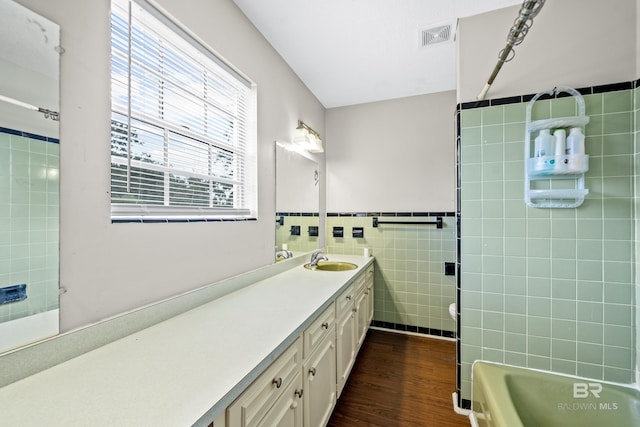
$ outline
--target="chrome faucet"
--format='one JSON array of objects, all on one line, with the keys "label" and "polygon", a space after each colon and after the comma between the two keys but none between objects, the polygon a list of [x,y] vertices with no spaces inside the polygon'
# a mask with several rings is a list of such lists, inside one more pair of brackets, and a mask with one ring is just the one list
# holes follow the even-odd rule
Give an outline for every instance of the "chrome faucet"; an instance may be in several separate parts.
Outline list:
[{"label": "chrome faucet", "polygon": [[322,260],[327,261],[328,259],[321,250],[316,250],[311,254],[311,258],[309,264],[311,267],[316,266],[318,262]]}]

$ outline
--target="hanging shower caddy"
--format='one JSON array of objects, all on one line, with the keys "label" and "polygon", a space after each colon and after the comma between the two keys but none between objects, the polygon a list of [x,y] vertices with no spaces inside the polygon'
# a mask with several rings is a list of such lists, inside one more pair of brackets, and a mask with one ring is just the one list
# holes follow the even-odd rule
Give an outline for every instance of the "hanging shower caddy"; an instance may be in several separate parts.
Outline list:
[{"label": "hanging shower caddy", "polygon": [[[588,155],[581,153],[577,154],[561,152],[543,153],[534,152],[531,142],[542,131],[546,129],[552,134],[554,130],[564,129],[567,135],[570,128],[579,128],[584,136],[584,127],[589,121],[589,117],[585,115],[585,105],[583,97],[574,88],[558,87],[551,90],[536,94],[527,105],[526,114],[525,157],[525,186],[524,190],[525,201],[528,206],[540,208],[574,208],[581,205],[589,191],[585,186],[584,174],[589,168]],[[534,121],[531,120],[533,105],[541,96],[547,94],[552,96],[564,91],[574,97],[578,107],[578,116],[554,118]]]}]

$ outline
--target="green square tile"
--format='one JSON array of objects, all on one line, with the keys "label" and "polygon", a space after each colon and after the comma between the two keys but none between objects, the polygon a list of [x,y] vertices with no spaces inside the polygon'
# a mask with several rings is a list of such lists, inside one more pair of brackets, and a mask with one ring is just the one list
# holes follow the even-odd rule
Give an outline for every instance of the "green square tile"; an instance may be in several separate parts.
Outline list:
[{"label": "green square tile", "polygon": [[603,276],[603,264],[597,260],[593,261],[588,260],[586,261],[582,260],[578,260],[576,265],[577,269],[577,279],[583,281],[601,281]]},{"label": "green square tile", "polygon": [[602,160],[603,162],[603,166],[602,173],[603,177],[629,177],[633,176],[633,167],[632,162],[633,158],[627,155],[616,155],[614,156],[604,156]]},{"label": "green square tile", "polygon": [[608,134],[625,133],[632,132],[633,126],[632,116],[631,112],[624,112],[620,113],[603,114],[603,134]]},{"label": "green square tile", "polygon": [[504,357],[504,363],[515,366],[526,366],[526,354],[517,352],[505,352]]},{"label": "green square tile", "polygon": [[482,232],[484,236],[489,237],[503,237],[504,235],[503,229],[504,225],[504,221],[500,219],[484,219],[482,222]]},{"label": "green square tile", "polygon": [[577,345],[577,357],[579,363],[603,364],[603,345],[601,344],[578,342]]},{"label": "green square tile", "polygon": [[623,304],[628,304],[633,301],[634,295],[634,285],[631,283],[613,283],[607,281],[603,284],[604,290],[604,303]]},{"label": "green square tile", "polygon": [[604,323],[609,325],[630,326],[632,325],[633,313],[632,306],[628,305],[624,305],[616,304],[604,303]]},{"label": "green square tile", "polygon": [[582,363],[577,363],[577,375],[583,377],[588,378],[599,379],[603,379],[603,367],[600,363],[596,364]]},{"label": "green square tile", "polygon": [[482,272],[485,274],[503,274],[504,268],[504,257],[484,255],[482,258],[482,268],[483,268]]},{"label": "green square tile", "polygon": [[506,295],[504,298],[504,309],[505,313],[519,314],[526,315],[526,297],[519,295]]},{"label": "green square tile", "polygon": [[[504,327],[503,313],[485,311],[489,309],[485,308],[483,303],[482,325],[484,330],[503,331]],[[502,310],[502,305],[500,305],[500,310]]]},{"label": "green square tile", "polygon": [[[633,227],[631,221],[626,221],[618,220],[616,221],[605,221],[603,225],[603,239],[618,240],[629,240],[632,235],[632,231]],[[620,218],[625,218],[625,216],[621,216]]]},{"label": "green square tile", "polygon": [[548,278],[551,272],[551,263],[549,259],[545,258],[527,258],[527,270],[529,277]]},{"label": "green square tile", "polygon": [[551,300],[547,298],[529,297],[527,303],[527,311],[530,316],[550,317],[551,312]]},{"label": "green square tile", "polygon": [[576,356],[576,342],[574,341],[554,339],[551,342],[552,357],[555,359],[575,360]]},{"label": "green square tile", "polygon": [[504,106],[493,106],[491,107],[482,108],[482,126],[485,127],[489,125],[502,124],[504,120]]},{"label": "green square tile", "polygon": [[590,118],[589,122],[585,127],[584,134],[588,137],[603,135],[604,127],[604,119],[603,115],[595,114],[590,114]]},{"label": "green square tile", "polygon": [[476,109],[469,109],[461,111],[461,126],[464,128],[482,126],[482,110],[478,108]]},{"label": "green square tile", "polygon": [[511,278],[518,276],[522,276],[522,277],[526,276],[526,258],[522,257],[518,257],[507,256],[505,259],[505,274]]},{"label": "green square tile", "polygon": [[[502,144],[504,141],[504,126],[501,124],[497,125],[483,126],[482,131],[482,138],[483,146],[494,144]],[[500,160],[502,157],[502,146],[495,147],[500,150]],[[492,159],[492,157],[486,158],[484,159]]]},{"label": "green square tile", "polygon": [[527,348],[526,335],[522,334],[508,333],[504,333],[504,346],[505,350],[513,352],[525,353]]},{"label": "green square tile", "polygon": [[598,302],[590,302],[578,301],[577,305],[578,309],[578,315],[577,320],[581,322],[598,323],[602,323],[603,319],[603,304]]},{"label": "green square tile", "polygon": [[604,354],[604,366],[631,370],[634,366],[633,353],[630,348],[615,347],[609,346],[604,346],[603,350]]},{"label": "green square tile", "polygon": [[616,346],[629,348],[634,341],[634,328],[625,326],[611,325],[603,325],[603,341],[605,345],[610,346]]},{"label": "green square tile", "polygon": [[565,279],[576,279],[576,260],[553,259],[551,264],[552,272],[554,278]]},{"label": "green square tile", "polygon": [[503,170],[503,162],[496,162],[492,161],[483,163],[482,168],[482,181],[501,181],[498,185],[502,185],[504,175]]},{"label": "green square tile", "polygon": [[604,332],[603,325],[595,323],[587,322],[577,322],[577,340],[580,342],[593,343],[598,344],[602,344],[604,339]]},{"label": "green square tile", "polygon": [[527,241],[527,256],[531,257],[535,257],[544,258],[549,257],[551,248],[550,243],[552,242],[548,239],[536,238],[529,238]]},{"label": "green square tile", "polygon": [[533,108],[531,116],[531,120],[538,120],[549,119],[551,116],[551,105],[550,100],[543,100],[539,101],[536,101]]},{"label": "green square tile", "polygon": [[522,296],[526,295],[526,277],[517,277],[511,276],[506,278],[505,285],[505,294],[508,295],[522,295]]},{"label": "green square tile", "polygon": [[633,93],[630,89],[626,91],[619,91],[604,93],[603,96],[603,112],[608,113],[625,112],[633,110]]},{"label": "green square tile", "polygon": [[523,200],[504,200],[504,208],[505,218],[522,219],[526,218],[527,211],[527,207]]},{"label": "green square tile", "polygon": [[549,337],[551,333],[551,322],[549,318],[545,317],[538,317],[531,315],[528,318],[528,323],[527,334],[530,336]]},{"label": "green square tile", "polygon": [[[551,225],[548,219],[529,218],[527,221],[527,236],[530,238],[547,238],[551,237]],[[529,209],[527,213],[536,212],[540,210]],[[550,213],[546,212],[547,216]]]},{"label": "green square tile", "polygon": [[527,329],[527,320],[526,316],[514,314],[504,314],[505,328],[505,332],[510,332],[522,334],[525,334]]},{"label": "green square tile", "polygon": [[608,381],[626,384],[634,383],[636,379],[635,371],[632,369],[621,369],[612,367],[604,366],[603,369],[603,379]]},{"label": "green square tile", "polygon": [[599,302],[603,302],[603,285],[601,281],[583,281],[578,284],[577,291],[578,300],[584,301]]},{"label": "green square tile", "polygon": [[552,305],[552,315],[554,319],[576,320],[576,302],[569,300],[553,300]]},{"label": "green square tile", "polygon": [[527,367],[534,369],[544,370],[549,371],[551,366],[551,361],[549,357],[540,356],[529,354],[528,359]]},{"label": "green square tile", "polygon": [[506,159],[503,167],[504,169],[504,178],[507,180],[518,180],[522,181],[524,186],[524,160],[518,160]]},{"label": "green square tile", "polygon": [[558,373],[570,375],[576,375],[576,363],[572,361],[557,359],[555,357],[551,359],[551,370]]},{"label": "green square tile", "polygon": [[549,357],[551,353],[551,340],[548,338],[532,336],[528,336],[528,354],[538,356],[542,356]]},{"label": "green square tile", "polygon": [[577,104],[573,97],[567,97],[563,98],[556,99],[551,102],[551,116],[555,118],[558,117],[570,117],[578,115]]},{"label": "green square tile", "polygon": [[463,149],[470,147],[479,147],[482,143],[482,127],[472,127],[470,128],[462,128],[460,133],[461,139],[461,145]]},{"label": "green square tile", "polygon": [[504,333],[499,331],[489,330],[483,329],[482,334],[483,353],[485,349],[503,349],[504,345],[503,343],[504,337]]},{"label": "green square tile", "polygon": [[586,115],[590,116],[603,113],[603,94],[594,94],[592,95],[588,95],[584,96]]},{"label": "green square tile", "polygon": [[568,299],[575,300],[577,291],[576,286],[576,282],[573,280],[566,280],[555,278],[552,281],[552,297],[559,299]]},{"label": "green square tile", "polygon": [[505,200],[515,200],[522,203],[524,196],[523,181],[509,180],[511,181],[504,181],[503,186],[504,193],[503,194]]},{"label": "green square tile", "polygon": [[504,141],[509,144],[505,144],[505,149],[510,145],[513,151],[510,150],[511,155],[504,158],[507,159],[514,160],[522,157],[525,137],[525,123],[509,123],[504,125]]},{"label": "green square tile", "polygon": [[[602,144],[601,155],[623,155],[628,156],[634,153],[634,141],[633,134],[629,133],[622,133],[618,134],[604,135],[602,138]],[[596,155],[596,153],[588,153],[591,155]]]},{"label": "green square tile", "polygon": [[625,262],[629,263],[633,261],[634,242],[630,240],[604,240],[602,243],[604,257],[602,258],[606,261],[610,261]]},{"label": "green square tile", "polygon": [[504,119],[505,123],[509,123],[526,122],[526,109],[527,103],[517,103],[515,104],[510,104],[504,105]]}]

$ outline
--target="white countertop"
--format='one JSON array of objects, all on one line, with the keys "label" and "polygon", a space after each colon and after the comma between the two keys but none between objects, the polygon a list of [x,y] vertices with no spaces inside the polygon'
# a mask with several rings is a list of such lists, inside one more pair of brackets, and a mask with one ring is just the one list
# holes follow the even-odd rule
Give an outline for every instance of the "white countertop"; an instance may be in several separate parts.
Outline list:
[{"label": "white countertop", "polygon": [[355,270],[340,272],[309,271],[300,265],[285,272],[251,285],[192,310],[94,350],[0,389],[0,425],[17,427],[30,426],[110,426],[177,426],[206,425],[225,409],[282,351],[288,347],[345,286],[374,259],[360,256],[330,255],[331,260],[349,261],[359,265]]}]

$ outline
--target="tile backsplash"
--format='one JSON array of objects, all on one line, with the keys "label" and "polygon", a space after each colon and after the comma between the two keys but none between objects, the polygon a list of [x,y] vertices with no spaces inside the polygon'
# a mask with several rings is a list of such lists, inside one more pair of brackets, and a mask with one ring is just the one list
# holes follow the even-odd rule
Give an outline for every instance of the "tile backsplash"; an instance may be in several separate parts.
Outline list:
[{"label": "tile backsplash", "polygon": [[[326,225],[326,244],[328,253],[362,255],[366,247],[375,258],[375,290],[374,325],[394,329],[440,336],[453,337],[455,333],[455,323],[449,315],[448,306],[455,301],[456,284],[454,276],[444,276],[444,262],[455,262],[456,219],[453,213],[441,213],[444,228],[438,229],[435,225],[413,224],[381,224],[373,226],[373,216],[379,217],[381,222],[394,220],[435,222],[437,213],[328,213]],[[344,237],[333,237],[333,227],[343,227]],[[364,235],[361,239],[353,236],[353,227],[362,229]]]},{"label": "tile backsplash", "polygon": [[[625,89],[584,95],[589,123],[585,128],[586,152],[590,157],[590,168],[586,175],[587,196],[583,205],[573,209],[544,209],[528,207],[524,201],[524,148],[526,102],[462,109],[460,113],[460,266],[461,330],[460,337],[461,391],[463,399],[470,399],[472,362],[481,359],[623,383],[633,383],[636,378],[636,290],[635,163],[638,113],[633,104],[638,90]],[[566,97],[535,102],[534,120],[577,115],[575,99]]]}]

